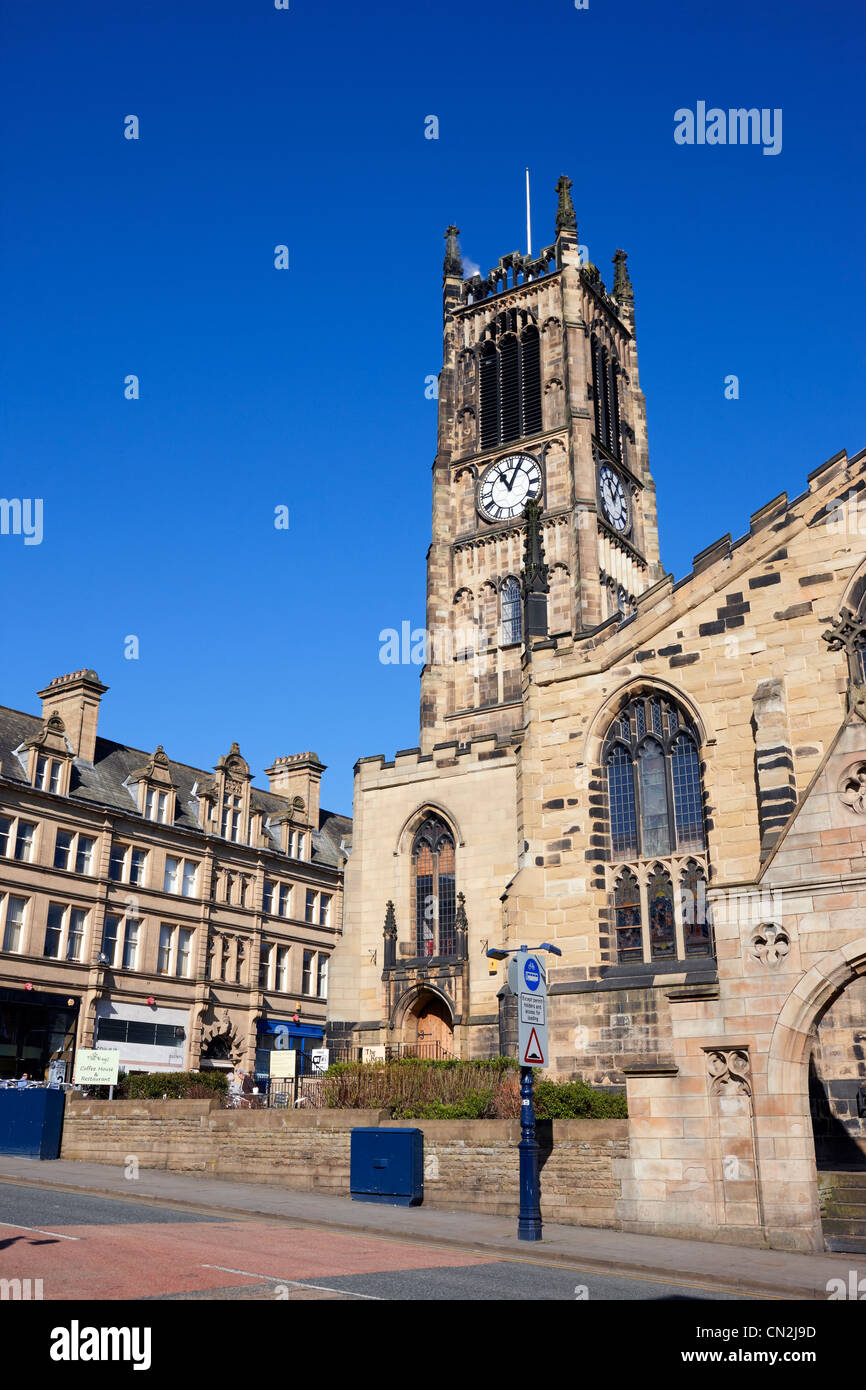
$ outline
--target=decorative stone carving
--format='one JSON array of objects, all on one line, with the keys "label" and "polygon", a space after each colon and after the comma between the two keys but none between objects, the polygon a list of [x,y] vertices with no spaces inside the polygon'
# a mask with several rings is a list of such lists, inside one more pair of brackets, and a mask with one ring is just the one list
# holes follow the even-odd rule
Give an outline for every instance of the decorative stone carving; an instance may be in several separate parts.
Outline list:
[{"label": "decorative stone carving", "polygon": [[788,955],[790,948],[790,939],[785,929],[775,924],[770,923],[759,926],[751,935],[749,946],[750,954],[758,961],[770,968],[776,966]]},{"label": "decorative stone carving", "polygon": [[572,185],[572,181],[562,174],[557,183],[556,188],[558,195],[558,204],[555,225],[557,236],[563,231],[572,231],[576,233],[577,226],[576,221],[576,216],[570,192]]},{"label": "decorative stone carving", "polygon": [[463,277],[463,265],[458,240],[460,229],[454,225],[449,225],[445,232],[446,250],[442,273],[446,277]]},{"label": "decorative stone carving", "polygon": [[203,1015],[201,1026],[201,1054],[212,1059],[229,1059],[236,1064],[242,1059],[243,1048],[234,1024],[230,1018],[227,1009],[223,1009],[221,1018],[216,1016],[215,1011],[212,1021],[206,1023]]},{"label": "decorative stone carving", "polygon": [[842,802],[858,815],[866,814],[866,762],[858,762],[850,766],[840,779],[838,790]]},{"label": "decorative stone carving", "polygon": [[395,911],[393,901],[389,900],[386,905],[386,912],[383,930],[384,942],[384,958],[383,962],[385,970],[393,967],[396,963],[397,941],[397,927]]},{"label": "decorative stone carving", "polygon": [[461,411],[459,418],[459,428],[460,444],[462,448],[467,448],[474,442],[475,434],[475,419],[474,412],[471,408],[467,407]]},{"label": "decorative stone carving", "polygon": [[715,1096],[751,1096],[750,1064],[748,1052],[743,1049],[712,1049],[707,1051],[707,1065],[710,1082],[710,1095]]}]

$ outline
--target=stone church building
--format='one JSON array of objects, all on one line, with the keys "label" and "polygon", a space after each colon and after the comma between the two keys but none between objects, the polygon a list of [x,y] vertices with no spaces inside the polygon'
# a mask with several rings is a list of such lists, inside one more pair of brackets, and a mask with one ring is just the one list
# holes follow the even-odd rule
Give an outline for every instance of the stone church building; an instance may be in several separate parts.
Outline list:
[{"label": "stone church building", "polygon": [[486,949],[551,942],[549,1073],[628,1090],[631,1154],[622,1163],[618,1220],[629,1229],[802,1249],[821,1248],[818,1169],[866,1166],[866,544],[858,521],[866,476],[866,454],[838,454],[813,470],[799,494],[762,501],[743,537],[722,536],[694,557],[692,572],[675,582],[660,561],[656,506],[636,348],[634,298],[624,251],[615,252],[612,288],[581,254],[569,180],[560,179],[555,241],[536,257],[506,254],[487,276],[464,277],[455,226],[448,229],[444,272],[444,340],[427,585],[427,662],[421,677],[420,745],[392,756],[362,757],[356,766],[353,851],[346,869],[345,925],[330,968],[329,1038],[358,1044],[419,1046],[468,1058],[514,1051],[513,1006],[502,969],[491,975]]}]

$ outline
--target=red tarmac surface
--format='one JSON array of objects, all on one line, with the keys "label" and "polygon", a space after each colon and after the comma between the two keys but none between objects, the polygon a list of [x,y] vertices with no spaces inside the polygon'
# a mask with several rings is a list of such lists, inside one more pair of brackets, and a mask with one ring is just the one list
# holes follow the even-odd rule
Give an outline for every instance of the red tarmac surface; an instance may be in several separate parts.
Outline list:
[{"label": "red tarmac surface", "polygon": [[375,1272],[488,1264],[495,1261],[449,1249],[436,1250],[397,1240],[301,1228],[282,1223],[236,1220],[229,1221],[77,1226],[52,1225],[38,1229],[0,1224],[1,1275],[42,1280],[44,1300],[75,1299],[124,1300],[231,1287],[255,1286],[264,1281],[290,1282]]}]

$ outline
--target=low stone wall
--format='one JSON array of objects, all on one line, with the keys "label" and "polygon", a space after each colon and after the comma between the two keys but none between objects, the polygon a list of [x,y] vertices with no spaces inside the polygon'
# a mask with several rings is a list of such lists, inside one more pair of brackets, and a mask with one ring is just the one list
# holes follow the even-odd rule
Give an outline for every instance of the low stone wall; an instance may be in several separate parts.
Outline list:
[{"label": "low stone wall", "polygon": [[[124,1165],[134,1156],[140,1166],[281,1185],[296,1190],[349,1194],[350,1131],[356,1126],[417,1127],[424,1133],[424,1202],[428,1205],[515,1216],[519,1206],[518,1162],[519,1122],[503,1120],[447,1120],[389,1121],[384,1112],[333,1110],[253,1111],[222,1110],[212,1101],[127,1101],[67,1100],[61,1158]],[[628,1153],[628,1120],[560,1120],[538,1122],[542,1183],[542,1214],[549,1220],[579,1225],[616,1226],[615,1203],[621,1194],[613,1163]]]}]

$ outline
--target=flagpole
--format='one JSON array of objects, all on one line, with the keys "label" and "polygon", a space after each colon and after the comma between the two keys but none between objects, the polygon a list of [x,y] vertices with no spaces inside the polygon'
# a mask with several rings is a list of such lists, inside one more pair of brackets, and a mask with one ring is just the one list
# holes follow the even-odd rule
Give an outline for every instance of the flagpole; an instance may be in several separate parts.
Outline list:
[{"label": "flagpole", "polygon": [[530,188],[529,169],[527,165],[525,172],[526,178],[526,219],[527,253],[528,257],[532,255],[531,227],[530,202]]}]

